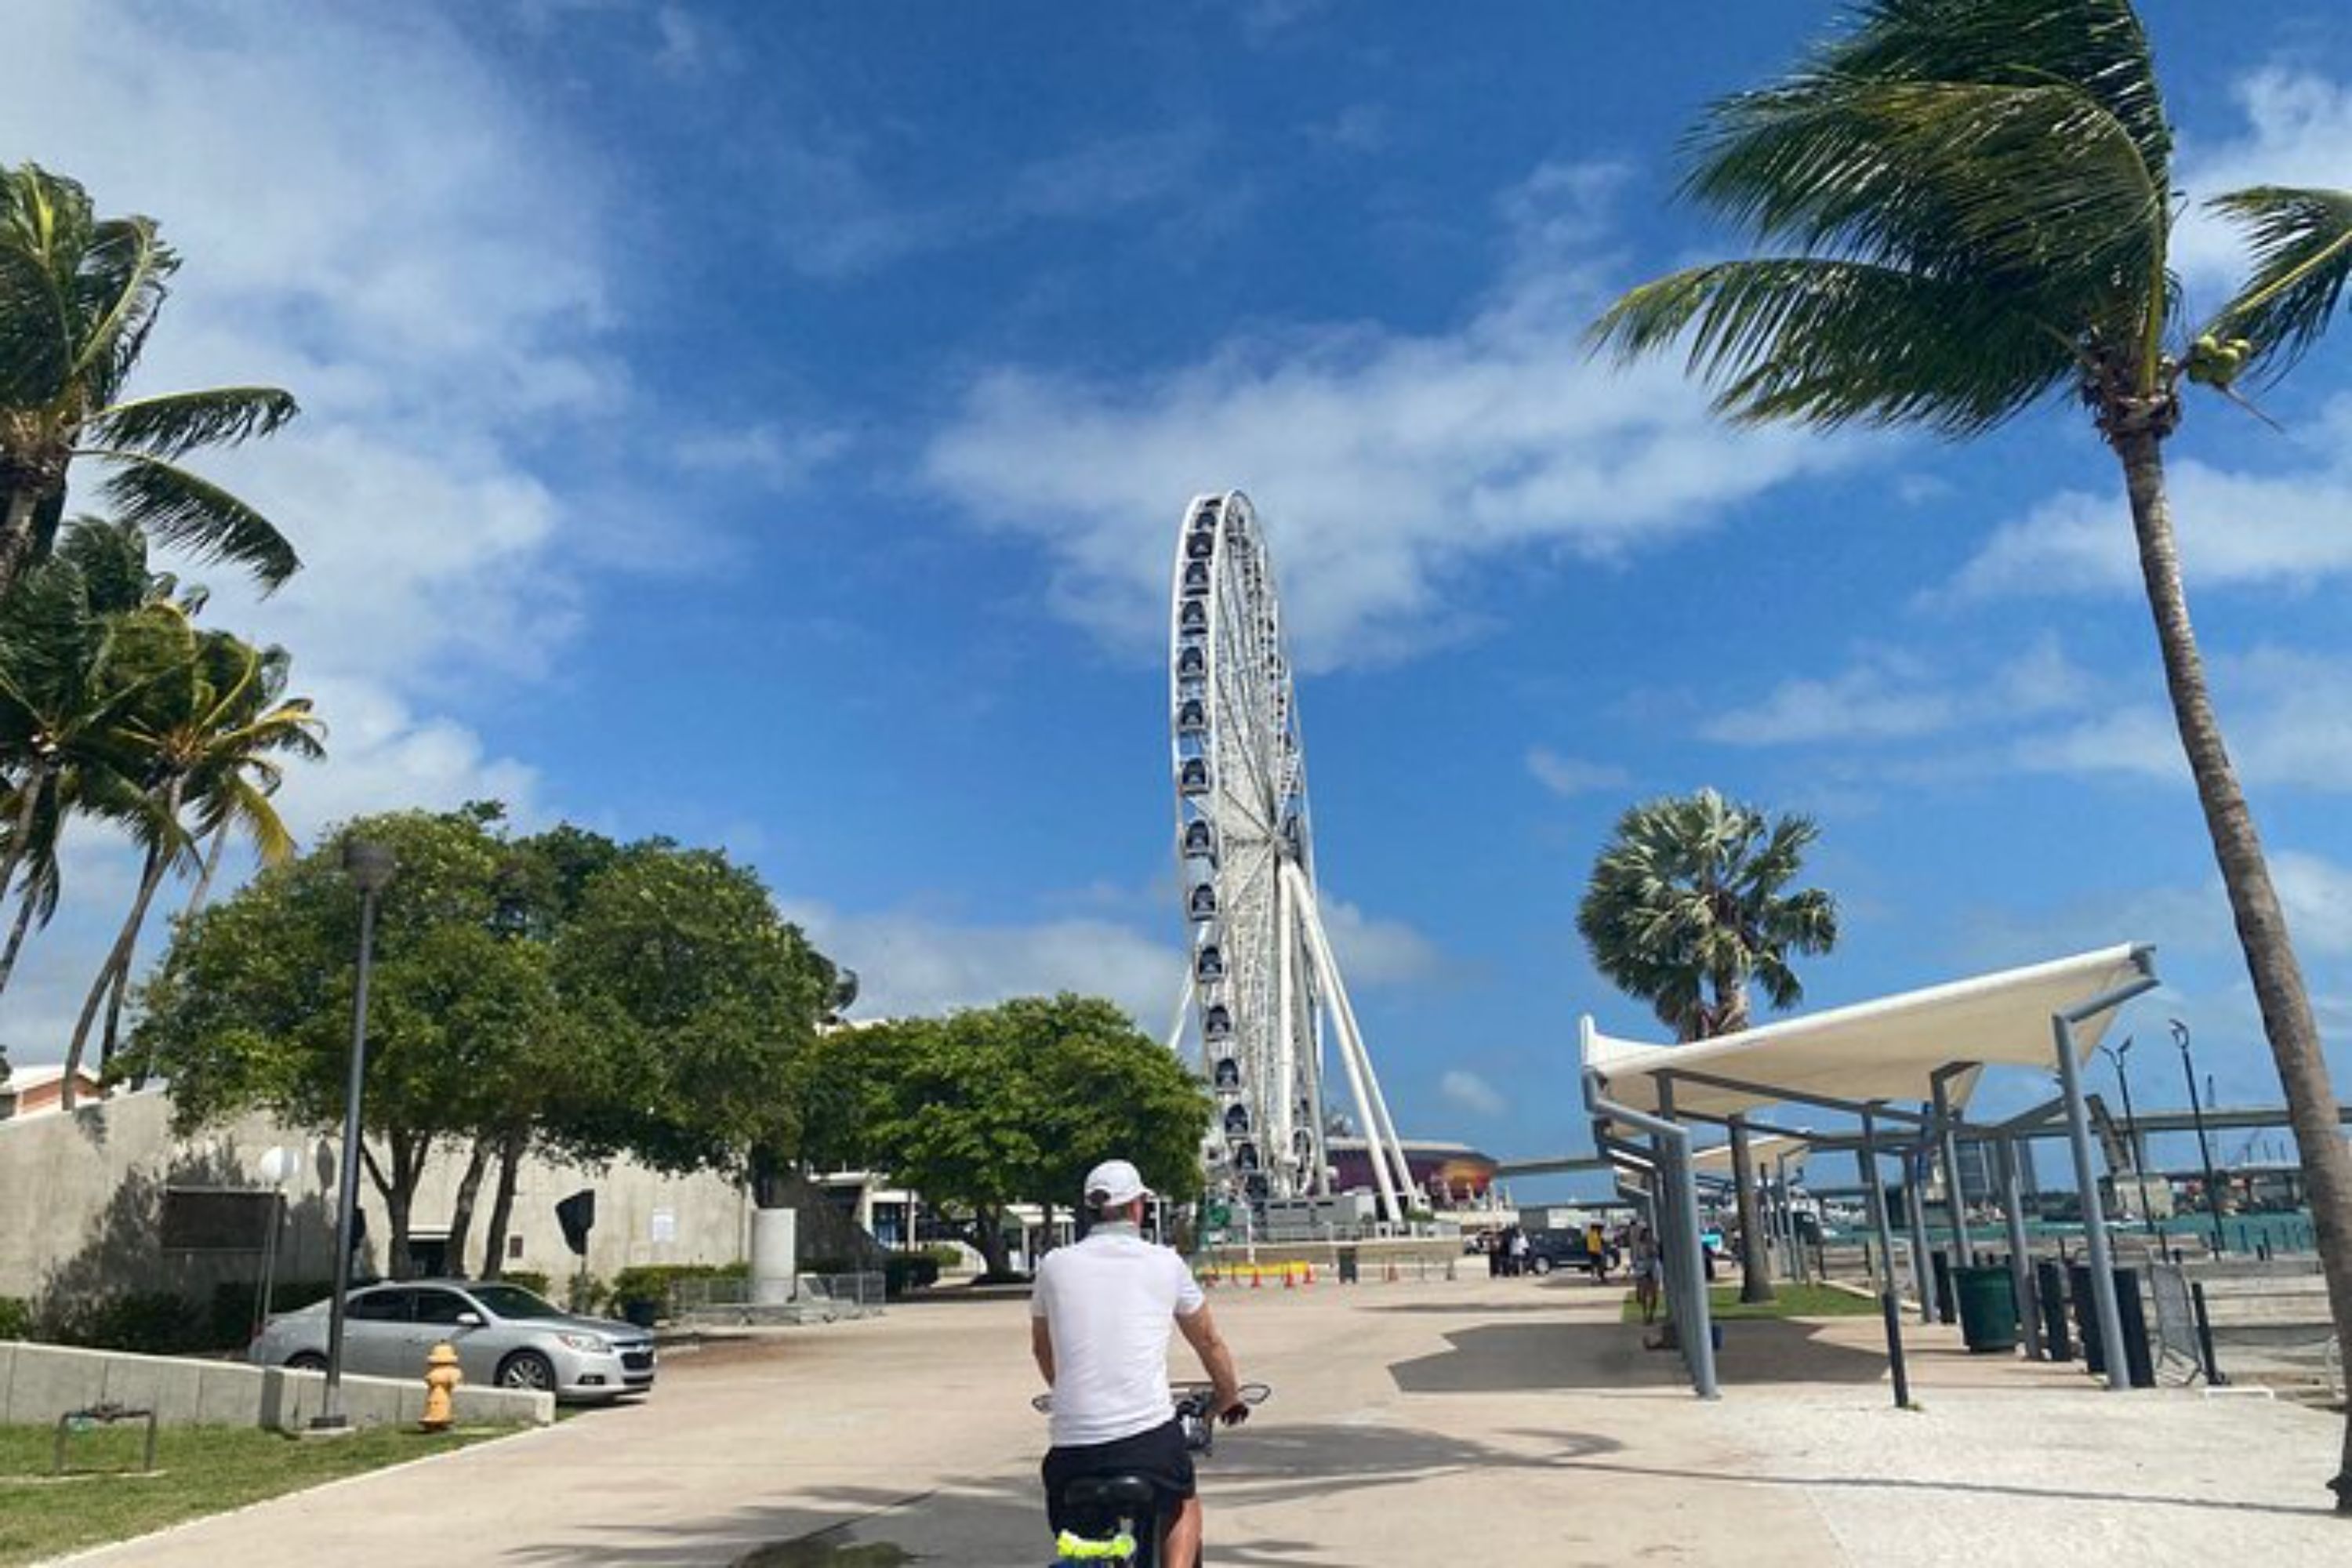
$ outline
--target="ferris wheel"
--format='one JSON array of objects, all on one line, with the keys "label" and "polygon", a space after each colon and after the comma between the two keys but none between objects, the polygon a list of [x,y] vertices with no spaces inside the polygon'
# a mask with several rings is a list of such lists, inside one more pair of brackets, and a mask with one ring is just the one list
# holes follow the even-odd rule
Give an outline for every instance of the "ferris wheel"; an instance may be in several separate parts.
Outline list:
[{"label": "ferris wheel", "polygon": [[1402,1220],[1413,1184],[1324,929],[1316,891],[1303,744],[1266,542],[1247,497],[1234,492],[1195,498],[1180,526],[1171,595],[1171,681],[1180,894],[1191,936],[1191,973],[1176,1034],[1196,1026],[1202,1071],[1216,1097],[1215,1121],[1203,1146],[1212,1192],[1251,1201],[1328,1194],[1332,1179],[1324,1118],[1323,1054],[1327,1029],[1337,1037],[1338,1050],[1385,1217]]}]

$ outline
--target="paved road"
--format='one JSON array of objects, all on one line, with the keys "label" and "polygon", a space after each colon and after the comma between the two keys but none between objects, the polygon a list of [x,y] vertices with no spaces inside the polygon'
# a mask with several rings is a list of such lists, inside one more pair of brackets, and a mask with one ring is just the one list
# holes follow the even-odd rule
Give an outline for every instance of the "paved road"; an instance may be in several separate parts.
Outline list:
[{"label": "paved road", "polygon": [[[1221,1292],[1215,1301],[1249,1375],[1278,1385],[1256,1423],[1223,1441],[1204,1479],[1216,1564],[1432,1568],[1465,1563],[1832,1564],[2040,1563],[2059,1560],[2062,1538],[2076,1562],[2336,1561],[2352,1529],[2317,1512],[2338,1429],[2333,1419],[2285,1405],[2170,1393],[2103,1395],[2072,1372],[1966,1357],[1929,1330],[1916,1375],[1924,1414],[1889,1409],[1869,1322],[1733,1325],[1722,1402],[1702,1405],[1674,1382],[1675,1363],[1615,1322],[1615,1299],[1574,1283],[1477,1279],[1446,1284]],[[140,1568],[274,1563],[510,1568],[590,1563],[662,1568],[885,1568],[906,1560],[1020,1568],[1048,1558],[1033,1469],[1041,1441],[1021,1302],[939,1300],[856,1323],[675,1358],[653,1400],[425,1464],[269,1504],[88,1559]]]}]

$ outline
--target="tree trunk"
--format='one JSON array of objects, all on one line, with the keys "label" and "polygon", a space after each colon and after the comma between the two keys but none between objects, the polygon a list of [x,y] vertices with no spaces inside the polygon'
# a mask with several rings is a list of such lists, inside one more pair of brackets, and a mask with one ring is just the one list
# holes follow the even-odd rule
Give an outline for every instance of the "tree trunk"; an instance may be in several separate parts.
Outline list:
[{"label": "tree trunk", "polygon": [[[118,971],[128,972],[140,932],[168,860],[162,844],[150,847],[140,888],[132,907],[85,1000],[71,1038],[61,1087],[60,1108],[71,1110],[75,1101],[75,1075],[81,1067],[100,1007],[109,994]],[[175,780],[167,792],[168,816],[176,818],[179,785]]]},{"label": "tree trunk", "polygon": [[1741,1118],[1733,1118],[1729,1128],[1733,1178],[1737,1187],[1742,1277],[1740,1301],[1744,1303],[1767,1303],[1776,1299],[1769,1275],[1764,1231],[1748,1129]]},{"label": "tree trunk", "polygon": [[1001,1212],[993,1206],[975,1205],[974,1245],[982,1255],[985,1270],[991,1275],[1000,1276],[1010,1273],[1010,1263],[1003,1235]]},{"label": "tree trunk", "polygon": [[[121,1019],[125,1005],[131,968],[131,963],[126,962],[116,969],[108,999],[99,1056],[101,1076],[110,1065],[116,1054],[119,1043]],[[144,1087],[144,1074],[138,1078],[138,1087]]]},{"label": "tree trunk", "polygon": [[4,520],[0,520],[0,598],[4,598],[24,569],[30,563],[37,542],[35,525],[39,505],[39,495],[29,487],[21,485],[8,493]]},{"label": "tree trunk", "polygon": [[33,923],[38,900],[37,888],[26,887],[20,899],[18,910],[4,952],[0,950],[0,994],[5,994],[17,959]]},{"label": "tree trunk", "polygon": [[476,1140],[469,1153],[467,1163],[456,1193],[446,1248],[446,1267],[452,1275],[464,1276],[466,1247],[470,1236],[473,1215],[479,1187],[493,1152],[491,1140],[483,1136]]},{"label": "tree trunk", "polygon": [[500,1167],[488,1227],[480,1279],[496,1279],[502,1277],[508,1234],[511,1221],[520,1169],[528,1142],[527,1133],[511,1132],[504,1136],[498,1152]]},{"label": "tree trunk", "polygon": [[[2180,576],[2158,434],[2143,428],[2112,437],[2125,472],[2145,584],[2163,658],[2169,697],[2231,906],[2294,1133],[2337,1340],[2352,1365],[2352,1155],[2338,1123],[2338,1105],[2305,983],[2252,814],[2237,780],[2210,696]],[[2352,1415],[2348,1415],[2339,1472],[2331,1483],[2339,1512],[2352,1513]]]},{"label": "tree trunk", "polygon": [[14,886],[16,875],[27,855],[32,829],[51,776],[51,769],[37,761],[29,770],[19,787],[20,798],[16,818],[4,858],[0,858],[0,899]]},{"label": "tree trunk", "polygon": [[198,880],[183,912],[184,918],[193,917],[202,910],[224,858],[229,833],[229,824],[225,820],[215,831],[203,863]]}]

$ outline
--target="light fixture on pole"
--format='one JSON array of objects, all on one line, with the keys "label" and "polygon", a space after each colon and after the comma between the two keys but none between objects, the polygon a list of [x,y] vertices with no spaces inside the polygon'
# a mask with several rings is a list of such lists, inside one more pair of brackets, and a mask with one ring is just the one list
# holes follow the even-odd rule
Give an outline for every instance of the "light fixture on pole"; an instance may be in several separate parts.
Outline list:
[{"label": "light fixture on pole", "polygon": [[279,1235],[283,1226],[283,1185],[293,1171],[293,1157],[283,1145],[274,1145],[261,1154],[257,1166],[258,1177],[268,1188],[268,1217],[263,1237],[261,1279],[257,1296],[253,1329],[257,1338],[274,1311],[274,1279]]},{"label": "light fixture on pole", "polygon": [[328,1363],[320,1414],[310,1423],[310,1430],[324,1432],[348,1430],[349,1421],[341,1407],[341,1378],[346,1309],[355,1243],[365,1066],[368,994],[378,899],[394,873],[394,858],[385,846],[352,837],[343,845],[343,868],[361,898],[352,1051],[350,1059],[339,1185],[334,1288],[330,1302]]},{"label": "light fixture on pole", "polygon": [[2213,1166],[2191,1053],[2190,1033],[2187,1026],[2177,1018],[2168,1022],[2180,1051],[2191,1101],[2192,1117],[2200,1147],[2207,1202],[2214,1221],[2213,1251],[2217,1258],[2226,1251],[2221,1194]]},{"label": "light fixture on pole", "polygon": [[2098,1046],[2098,1049],[2108,1058],[2117,1074],[2125,1108],[2125,1146],[2131,1158],[2141,1205],[2141,1215],[2145,1227],[2151,1236],[2158,1233],[2150,1204],[2145,1169],[2145,1154],[2137,1134],[2136,1119],[2128,1079],[2126,1059],[2134,1041],[2127,1036],[2119,1047]]}]

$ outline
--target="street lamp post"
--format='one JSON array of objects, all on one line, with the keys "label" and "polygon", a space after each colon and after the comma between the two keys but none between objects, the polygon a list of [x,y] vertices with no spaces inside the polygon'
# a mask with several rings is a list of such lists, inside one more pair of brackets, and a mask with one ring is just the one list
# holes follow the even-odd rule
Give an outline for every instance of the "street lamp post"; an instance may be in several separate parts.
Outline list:
[{"label": "street lamp post", "polygon": [[2100,1051],[2108,1058],[2116,1071],[2124,1102],[2126,1148],[2131,1158],[2141,1205],[2144,1226],[2151,1236],[2158,1233],[2148,1197],[2144,1152],[2137,1137],[2136,1118],[2128,1080],[2126,1060],[2134,1040],[2127,1036],[2119,1047],[2099,1046]]},{"label": "street lamp post", "polygon": [[2214,1224],[2213,1250],[2217,1258],[2226,1250],[2221,1188],[2217,1180],[2204,1121],[2191,1052],[2189,1028],[2179,1019],[2171,1019],[2168,1025],[2181,1053],[2191,1103],[2192,1118],[2200,1148],[2206,1195]]},{"label": "street lamp post", "polygon": [[341,1406],[341,1378],[347,1294],[350,1289],[361,1162],[362,1108],[366,1060],[366,1019],[377,901],[394,874],[394,859],[387,847],[355,837],[345,840],[342,865],[361,897],[352,1040],[349,1069],[341,1165],[333,1293],[330,1299],[328,1363],[320,1414],[310,1423],[312,1431],[331,1432],[347,1430],[350,1423]]}]

